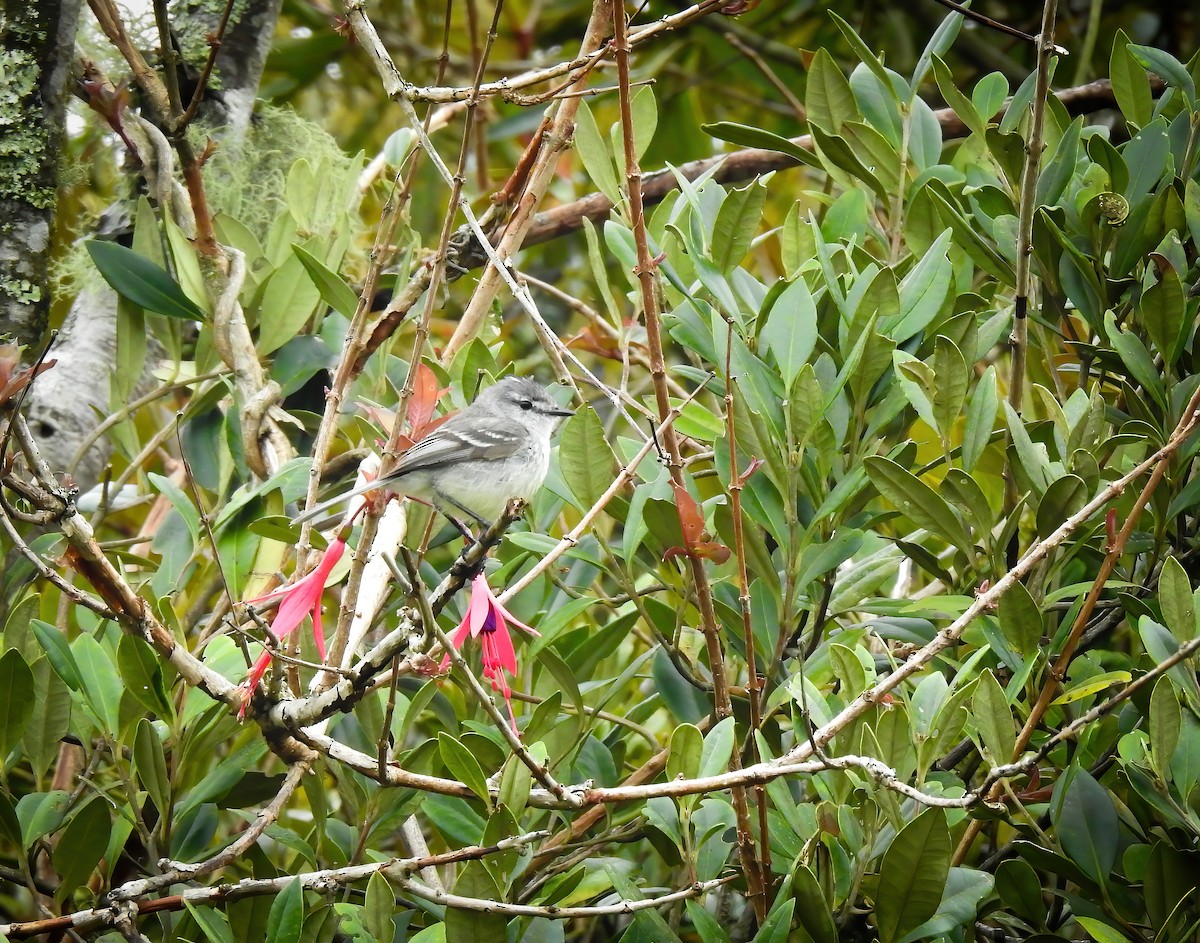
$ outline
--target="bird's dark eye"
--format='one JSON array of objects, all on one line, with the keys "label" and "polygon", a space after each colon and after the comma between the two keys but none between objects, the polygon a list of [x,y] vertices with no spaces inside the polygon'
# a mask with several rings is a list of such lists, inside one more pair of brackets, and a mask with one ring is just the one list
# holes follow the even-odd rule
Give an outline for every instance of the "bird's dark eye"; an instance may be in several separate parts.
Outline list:
[{"label": "bird's dark eye", "polygon": [[518,400],[518,404],[521,409],[527,411],[531,410],[533,408],[533,404],[531,400],[527,399]]}]

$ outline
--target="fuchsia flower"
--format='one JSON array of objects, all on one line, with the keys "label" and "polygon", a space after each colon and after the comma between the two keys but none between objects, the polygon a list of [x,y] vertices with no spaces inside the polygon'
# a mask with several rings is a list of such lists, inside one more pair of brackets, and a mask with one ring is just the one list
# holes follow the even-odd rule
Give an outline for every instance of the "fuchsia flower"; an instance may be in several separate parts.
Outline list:
[{"label": "fuchsia flower", "polygon": [[[306,615],[311,613],[314,639],[319,657],[323,661],[326,655],[325,643],[321,619],[321,601],[324,588],[329,575],[344,553],[349,529],[347,527],[328,547],[314,570],[295,583],[247,601],[252,604],[276,598],[283,598],[270,625],[271,634],[280,641],[300,626]],[[249,700],[272,660],[272,651],[267,647],[254,664],[240,688],[244,694],[238,717],[242,720]]]},{"label": "fuchsia flower", "polygon": [[[514,647],[508,626],[512,623],[531,635],[540,637],[540,633],[513,616],[500,602],[492,592],[484,575],[480,573],[473,579],[471,595],[466,615],[452,635],[451,640],[456,649],[461,650],[468,637],[479,638],[482,646],[483,676],[491,682],[493,689],[504,696],[514,732],[518,728],[511,702],[512,691],[506,676],[515,676],[518,669]],[[451,662],[448,654],[442,659],[441,670],[445,671]]]}]

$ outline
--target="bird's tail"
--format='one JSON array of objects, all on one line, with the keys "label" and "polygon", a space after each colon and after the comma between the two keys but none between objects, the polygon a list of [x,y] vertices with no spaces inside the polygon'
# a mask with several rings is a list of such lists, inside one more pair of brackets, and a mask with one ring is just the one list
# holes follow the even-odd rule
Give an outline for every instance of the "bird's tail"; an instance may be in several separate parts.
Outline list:
[{"label": "bird's tail", "polygon": [[296,524],[302,524],[324,516],[333,509],[365,493],[387,487],[388,482],[372,479],[357,486],[352,489],[317,504],[293,520]]}]

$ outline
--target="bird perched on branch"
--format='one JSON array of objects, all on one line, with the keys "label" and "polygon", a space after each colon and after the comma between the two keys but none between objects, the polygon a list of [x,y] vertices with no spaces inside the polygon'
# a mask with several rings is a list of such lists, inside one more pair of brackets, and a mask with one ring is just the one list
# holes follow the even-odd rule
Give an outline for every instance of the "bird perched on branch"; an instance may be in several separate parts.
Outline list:
[{"label": "bird perched on branch", "polygon": [[480,393],[473,402],[420,440],[401,456],[392,472],[315,506],[297,519],[299,523],[318,517],[338,505],[370,490],[389,489],[433,505],[465,533],[460,514],[486,526],[499,516],[511,498],[531,499],[541,487],[549,467],[551,436],[562,418],[574,412],[558,405],[538,382],[526,377],[508,376]]}]

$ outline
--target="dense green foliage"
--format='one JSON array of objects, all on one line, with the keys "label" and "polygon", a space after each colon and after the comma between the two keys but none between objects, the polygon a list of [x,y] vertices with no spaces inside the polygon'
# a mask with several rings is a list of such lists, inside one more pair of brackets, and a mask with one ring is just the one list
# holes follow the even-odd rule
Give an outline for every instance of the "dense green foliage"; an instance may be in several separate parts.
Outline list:
[{"label": "dense green foliage", "polygon": [[[506,287],[473,337],[451,342],[479,273],[436,285],[351,376],[332,375],[346,334],[363,331],[358,293],[378,262],[392,303],[433,270],[448,193],[426,157],[395,231],[378,233],[419,148],[410,130],[389,139],[390,166],[359,191],[364,166],[389,135],[327,115],[346,152],[287,156],[275,192],[240,205],[228,180],[213,184],[215,240],[245,257],[241,284],[152,199],[132,200],[132,247],[89,242],[91,265],[121,295],[116,395],[132,402],[152,334],[167,356],[159,373],[178,418],[145,397],[111,425],[115,477],[138,482],[155,503],[107,513],[92,541],[49,496],[17,495],[56,512],[47,528],[20,527],[31,553],[8,555],[0,671],[0,914],[14,923],[103,907],[111,890],[142,903],[137,929],[150,940],[601,940],[775,941],[1024,939],[1185,941],[1196,936],[1200,776],[1197,411],[1200,383],[1200,55],[1135,41],[1095,9],[1078,80],[1104,61],[1110,101],[1039,95],[1032,47],[1007,63],[1023,80],[969,65],[984,32],[953,14],[886,56],[880,29],[793,4],[784,19],[816,53],[779,58],[775,36],[734,68],[752,97],[775,95],[754,58],[798,99],[767,121],[738,105],[699,107],[706,55],[734,50],[717,13],[686,28],[694,50],[670,33],[634,47],[634,79],[660,77],[658,87],[623,89],[634,126],[619,122],[616,90],[582,103],[545,206],[600,190],[612,212],[516,259],[533,301],[517,304]],[[304,501],[311,459],[252,452],[244,367],[227,351],[229,306],[244,314],[259,362],[288,398],[283,429],[301,457],[320,433],[326,384],[362,409],[328,413],[336,462],[360,458],[392,423],[399,390],[416,391],[400,414],[417,428],[508,371],[574,378],[577,413],[563,424],[546,487],[490,554],[486,579],[497,595],[554,555],[505,605],[541,636],[516,633],[519,756],[468,680],[479,651],[439,675],[430,615],[447,634],[468,611],[457,533],[409,503],[407,547],[389,596],[340,675],[323,675],[308,638],[245,706],[237,689],[269,633],[239,605],[310,562],[288,512]],[[317,32],[279,41],[263,90],[313,116],[334,59],[375,97],[378,81],[335,31],[297,3],[287,13]],[[647,170],[709,156],[714,148],[753,147],[781,170],[731,181],[715,161],[639,214],[629,192],[631,152]],[[480,214],[494,188],[480,154],[510,171],[543,109],[489,102],[488,141],[467,140],[467,193]],[[348,552],[325,591],[326,625],[342,643],[373,579]],[[262,813],[263,834],[194,879],[179,863],[204,862],[235,841]],[[574,55],[587,11],[540,24]],[[454,905],[424,872],[380,864],[431,854]],[[98,910],[82,937],[121,939],[116,911]],[[772,32],[766,3],[737,20],[735,37]],[[315,703],[323,676],[339,698],[298,720],[285,712]],[[460,122],[433,134],[452,169]],[[250,174],[251,150],[204,173]],[[350,539],[363,553],[381,531],[373,515]],[[416,54],[426,23],[406,41],[382,28],[384,43]],[[50,583],[32,556],[90,592]],[[512,56],[521,37],[506,19],[498,42]],[[534,327],[534,302],[565,346]],[[1053,89],[1074,62],[1052,56]],[[683,891],[657,908],[626,905]],[[608,399],[582,371],[622,394]]]}]

